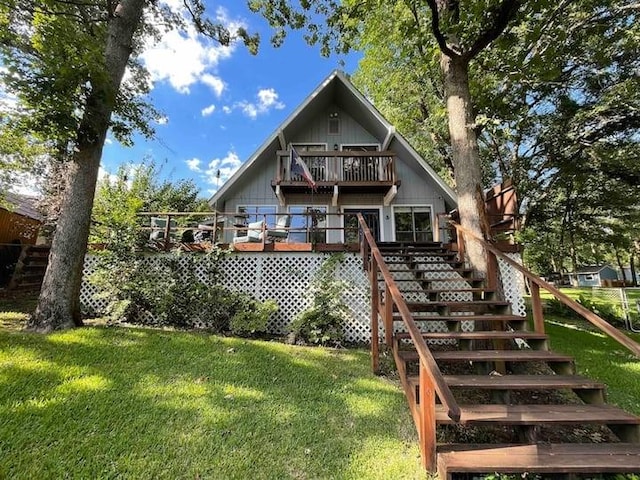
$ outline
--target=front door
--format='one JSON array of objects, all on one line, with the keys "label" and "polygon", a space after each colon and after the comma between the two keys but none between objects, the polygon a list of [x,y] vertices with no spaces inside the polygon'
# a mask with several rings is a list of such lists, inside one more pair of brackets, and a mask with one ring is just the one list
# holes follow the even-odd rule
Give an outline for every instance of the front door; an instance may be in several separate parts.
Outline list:
[{"label": "front door", "polygon": [[356,214],[361,213],[373,236],[376,242],[379,242],[380,238],[380,213],[379,209],[362,209],[358,208],[350,209],[346,208],[343,210],[344,214],[344,233],[345,243],[359,243],[359,226]]}]

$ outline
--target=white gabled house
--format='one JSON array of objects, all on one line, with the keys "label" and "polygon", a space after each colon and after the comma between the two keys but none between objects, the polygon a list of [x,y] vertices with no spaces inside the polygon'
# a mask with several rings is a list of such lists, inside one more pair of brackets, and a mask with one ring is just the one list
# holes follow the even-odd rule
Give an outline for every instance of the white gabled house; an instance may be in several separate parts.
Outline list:
[{"label": "white gabled house", "polygon": [[[334,70],[272,134],[264,143],[220,189],[209,201],[217,211],[238,213],[250,222],[268,215],[267,223],[273,224],[277,215],[291,214],[290,242],[350,243],[357,240],[356,217],[348,213],[362,212],[378,241],[432,242],[437,214],[455,209],[456,199],[453,191],[395,129],[352,84],[343,72]],[[305,163],[316,185],[314,190],[302,176],[291,170],[292,148]],[[309,220],[300,214],[316,212],[313,234],[304,232],[304,223]],[[233,231],[228,231],[224,240],[231,243]]]}]

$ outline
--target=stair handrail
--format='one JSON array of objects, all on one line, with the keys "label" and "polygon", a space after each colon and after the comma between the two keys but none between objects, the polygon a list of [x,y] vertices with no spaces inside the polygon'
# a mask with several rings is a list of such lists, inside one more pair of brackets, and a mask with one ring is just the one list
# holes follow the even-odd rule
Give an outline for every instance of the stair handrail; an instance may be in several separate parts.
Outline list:
[{"label": "stair handrail", "polygon": [[455,228],[462,241],[467,241],[465,237],[470,238],[479,243],[496,258],[500,258],[520,272],[529,280],[532,300],[532,309],[535,332],[544,334],[544,322],[540,292],[541,287],[553,295],[562,303],[580,315],[604,333],[609,336],[628,349],[635,355],[640,358],[640,344],[625,335],[602,318],[590,310],[586,308],[517,262],[510,258],[493,245],[473,232],[454,221],[449,219],[448,223]]},{"label": "stair handrail", "polygon": [[[419,356],[420,362],[429,376],[434,389],[437,393],[442,405],[446,408],[448,417],[454,421],[459,422],[461,414],[460,408],[444,378],[423,337],[403,297],[388,268],[371,232],[362,215],[358,212],[357,216],[363,235],[363,253],[369,250],[382,274],[385,283],[409,333]],[[385,298],[385,302],[390,301]]]}]

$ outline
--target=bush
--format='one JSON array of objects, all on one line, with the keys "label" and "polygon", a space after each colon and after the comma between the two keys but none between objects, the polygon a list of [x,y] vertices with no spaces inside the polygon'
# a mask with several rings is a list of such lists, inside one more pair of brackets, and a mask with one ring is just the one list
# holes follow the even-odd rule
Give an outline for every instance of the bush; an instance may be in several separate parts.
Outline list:
[{"label": "bush", "polygon": [[595,302],[591,299],[583,295],[580,295],[577,301],[583,306],[613,325],[618,326],[624,326],[625,324],[623,311],[620,307],[608,303],[600,302]]},{"label": "bush", "polygon": [[338,345],[344,340],[344,325],[348,319],[349,310],[342,298],[343,293],[347,286],[346,282],[335,278],[337,266],[344,260],[344,255],[338,254],[330,257],[324,261],[316,276],[309,286],[306,296],[310,302],[310,306],[301,312],[291,325],[291,330],[297,337],[308,343],[323,345]]},{"label": "bush", "polygon": [[[231,291],[219,284],[220,274],[218,264],[224,252],[216,249],[205,255],[199,255],[174,253],[153,257],[153,262],[138,253],[106,251],[101,254],[95,273],[89,279],[100,288],[100,297],[108,299],[106,314],[109,322],[126,322],[136,324],[208,329],[217,332],[229,332],[241,335],[247,335],[266,331],[269,316],[277,310],[275,301],[260,302],[248,294]],[[196,271],[201,271],[201,277],[197,276]]]}]

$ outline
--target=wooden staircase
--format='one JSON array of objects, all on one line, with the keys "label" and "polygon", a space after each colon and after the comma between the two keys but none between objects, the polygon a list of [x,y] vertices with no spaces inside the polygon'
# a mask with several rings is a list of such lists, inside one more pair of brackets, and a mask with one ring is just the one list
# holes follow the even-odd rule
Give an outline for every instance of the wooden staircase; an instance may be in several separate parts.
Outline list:
[{"label": "wooden staircase", "polygon": [[47,266],[50,250],[50,246],[46,245],[28,245],[23,248],[17,263],[11,280],[8,287],[9,290],[39,290],[42,284]]},{"label": "wooden staircase", "polygon": [[[606,393],[604,384],[575,374],[573,357],[550,351],[550,342],[538,319],[532,332],[527,318],[513,313],[510,303],[501,299],[496,287],[490,288],[458,259],[457,255],[440,244],[376,244],[365,232],[364,258],[372,287],[373,368],[378,369],[378,320],[383,319],[385,345],[392,352],[418,431],[425,468],[432,471],[437,468],[440,478],[452,478],[457,474],[523,473],[589,475],[596,473],[640,473],[640,418],[605,402]],[[586,433],[584,438],[576,438],[575,430]],[[534,305],[538,316],[542,310]]]}]

